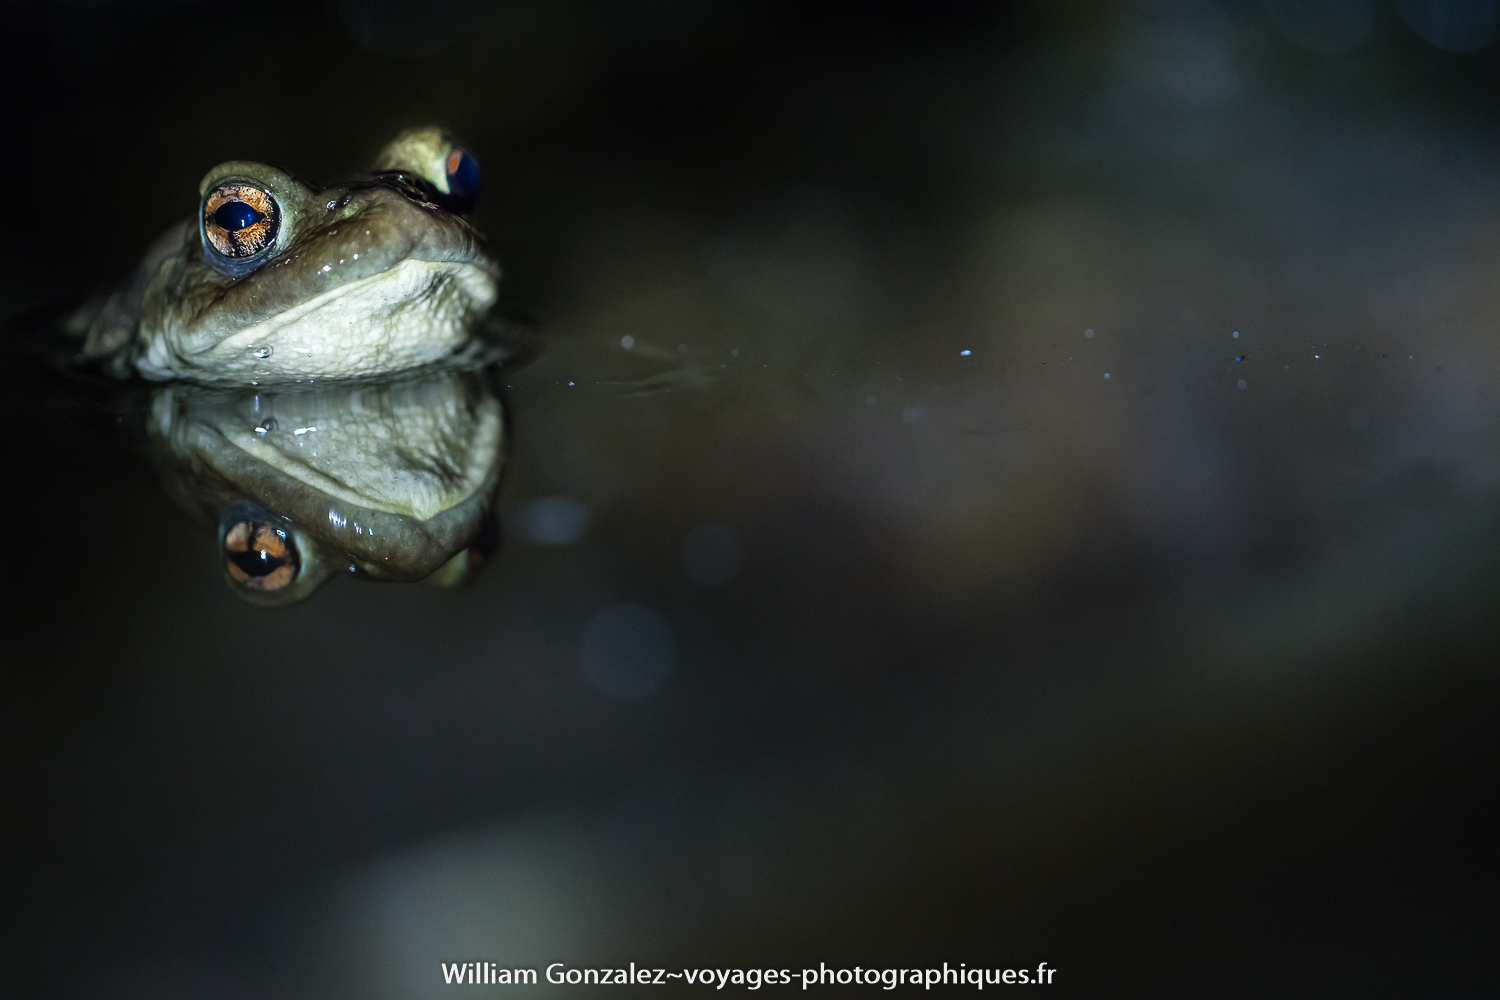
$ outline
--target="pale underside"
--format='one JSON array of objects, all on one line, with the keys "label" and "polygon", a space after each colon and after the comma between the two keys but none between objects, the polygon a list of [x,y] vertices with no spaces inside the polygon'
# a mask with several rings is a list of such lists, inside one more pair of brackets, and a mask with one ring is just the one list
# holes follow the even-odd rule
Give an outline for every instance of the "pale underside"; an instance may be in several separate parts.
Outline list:
[{"label": "pale underside", "polygon": [[299,412],[295,400],[275,399],[274,418],[252,426],[218,425],[225,440],[262,462],[334,498],[364,507],[426,520],[466,500],[482,486],[501,449],[502,417],[499,402],[491,397],[474,403],[455,392],[362,409],[357,391],[350,394],[351,406],[335,408],[315,407]]},{"label": "pale underside", "polygon": [[245,328],[205,349],[190,352],[180,349],[189,331],[167,328],[148,338],[147,348],[136,364],[142,375],[159,380],[180,377],[239,384],[307,379],[356,377],[404,370],[437,361],[467,342],[474,322],[493,305],[498,294],[494,277],[472,263],[405,260],[383,272],[334,288],[278,315]]}]

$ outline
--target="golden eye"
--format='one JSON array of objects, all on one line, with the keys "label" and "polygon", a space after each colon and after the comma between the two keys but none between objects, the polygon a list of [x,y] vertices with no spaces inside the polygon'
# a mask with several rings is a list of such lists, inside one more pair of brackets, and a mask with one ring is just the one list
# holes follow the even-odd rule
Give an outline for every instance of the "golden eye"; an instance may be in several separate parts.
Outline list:
[{"label": "golden eye", "polygon": [[283,588],[296,578],[299,568],[299,562],[295,546],[286,532],[265,524],[259,524],[249,521],[240,521],[229,528],[223,543],[226,560],[226,568],[231,578],[240,585],[252,590],[271,591]]},{"label": "golden eye", "polygon": [[221,256],[233,260],[243,260],[255,256],[274,244],[280,223],[280,210],[274,198],[267,192],[251,184],[240,182],[227,182],[214,189],[203,203],[203,231],[210,247]]}]

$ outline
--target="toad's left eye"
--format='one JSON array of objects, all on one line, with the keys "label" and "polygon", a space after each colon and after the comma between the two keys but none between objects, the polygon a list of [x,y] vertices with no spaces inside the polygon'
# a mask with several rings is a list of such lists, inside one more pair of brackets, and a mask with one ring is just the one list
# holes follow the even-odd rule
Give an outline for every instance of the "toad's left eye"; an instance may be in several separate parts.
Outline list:
[{"label": "toad's left eye", "polygon": [[221,257],[236,262],[245,261],[258,255],[274,244],[280,223],[280,211],[274,198],[266,191],[247,183],[229,182],[220,185],[208,194],[203,206],[203,233],[208,246]]},{"label": "toad's left eye", "polygon": [[449,191],[452,197],[460,201],[466,212],[477,200],[480,189],[480,176],[479,165],[471,154],[461,148],[455,147],[445,156],[444,167]]}]

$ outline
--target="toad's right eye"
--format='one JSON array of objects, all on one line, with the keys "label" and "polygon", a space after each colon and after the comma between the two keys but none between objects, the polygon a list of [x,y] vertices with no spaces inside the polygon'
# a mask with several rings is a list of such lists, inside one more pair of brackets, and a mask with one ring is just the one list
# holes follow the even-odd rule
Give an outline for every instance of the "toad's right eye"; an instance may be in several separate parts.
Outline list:
[{"label": "toad's right eye", "polygon": [[261,254],[274,245],[280,224],[280,209],[270,193],[251,184],[240,182],[226,182],[213,189],[203,203],[203,234],[207,246],[220,257],[233,262],[245,262]]}]

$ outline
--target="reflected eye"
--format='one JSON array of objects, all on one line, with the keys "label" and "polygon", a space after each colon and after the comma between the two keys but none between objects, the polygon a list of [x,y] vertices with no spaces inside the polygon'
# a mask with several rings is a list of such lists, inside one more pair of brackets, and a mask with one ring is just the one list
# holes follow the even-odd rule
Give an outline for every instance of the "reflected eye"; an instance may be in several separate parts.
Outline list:
[{"label": "reflected eye", "polygon": [[449,191],[451,195],[465,203],[467,207],[471,207],[479,195],[480,183],[479,164],[469,153],[461,148],[455,147],[447,154],[444,164]]},{"label": "reflected eye", "polygon": [[255,256],[274,244],[279,227],[280,213],[275,200],[265,191],[250,184],[232,182],[221,185],[210,193],[204,204],[203,225],[205,236],[211,248],[221,256],[233,260],[244,260]]},{"label": "reflected eye", "polygon": [[273,591],[285,587],[295,579],[300,566],[295,547],[285,532],[268,525],[243,520],[231,526],[224,539],[226,568],[231,578],[240,585],[252,590]]}]

